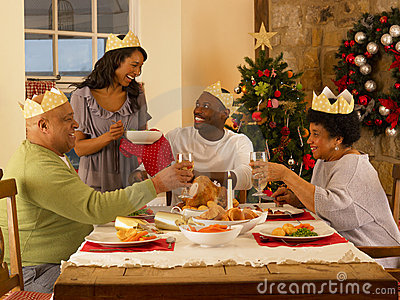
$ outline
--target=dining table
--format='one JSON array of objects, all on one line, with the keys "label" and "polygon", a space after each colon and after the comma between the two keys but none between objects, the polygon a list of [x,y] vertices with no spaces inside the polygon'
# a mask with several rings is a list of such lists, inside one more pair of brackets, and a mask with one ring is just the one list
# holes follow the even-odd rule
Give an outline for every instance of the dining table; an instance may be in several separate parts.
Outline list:
[{"label": "dining table", "polygon": [[[272,297],[279,299],[291,297],[299,299],[314,297],[318,298],[335,299],[339,296],[348,299],[398,299],[398,282],[383,267],[342,237],[324,221],[312,213],[305,210],[301,213],[280,218],[267,217],[267,221],[240,235],[230,243],[214,247],[204,247],[193,243],[184,237],[180,231],[165,231],[160,235],[161,239],[140,247],[126,248],[104,247],[91,242],[90,237],[109,234],[116,231],[113,223],[97,225],[80,247],[68,260],[62,262],[61,274],[55,284],[53,297],[57,300],[68,299],[137,299],[141,298],[162,299],[245,299]],[[295,242],[284,240],[264,239],[274,228],[281,227],[287,223],[295,224],[306,223],[319,230],[327,230],[327,237],[307,242]],[[155,211],[169,211],[172,207],[165,206],[149,207]],[[169,250],[165,241],[169,237],[173,237],[175,242]],[[267,203],[263,207],[273,207],[273,203]]]}]

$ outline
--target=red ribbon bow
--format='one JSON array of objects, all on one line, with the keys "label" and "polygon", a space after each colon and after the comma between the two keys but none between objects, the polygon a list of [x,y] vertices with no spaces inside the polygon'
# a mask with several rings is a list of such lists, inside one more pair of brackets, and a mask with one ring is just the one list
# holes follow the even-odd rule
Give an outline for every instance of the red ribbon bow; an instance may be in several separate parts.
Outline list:
[{"label": "red ribbon bow", "polygon": [[332,80],[334,83],[338,88],[339,93],[343,91],[347,88],[347,86],[354,83],[354,81],[346,76],[345,74],[342,78],[336,81],[332,79]]},{"label": "red ribbon bow", "polygon": [[388,99],[378,99],[383,106],[391,111],[389,115],[387,116],[386,121],[387,122],[391,124],[391,129],[393,129],[397,124],[399,119],[400,113],[400,109],[395,101],[394,101],[390,98]]},{"label": "red ribbon bow", "polygon": [[287,147],[291,140],[288,136],[282,136],[280,145],[276,148],[272,149],[272,151],[274,154],[275,156],[277,153],[278,157],[278,160],[281,162],[283,162],[284,158],[283,159],[284,149]]},{"label": "red ribbon bow", "polygon": [[270,73],[271,72],[267,69],[263,70],[265,71],[258,70],[258,76],[260,77],[265,76],[269,77]]},{"label": "red ribbon bow", "polygon": [[309,154],[307,154],[303,156],[303,165],[306,170],[307,170],[314,168],[315,164],[315,160],[311,158],[311,155]]}]

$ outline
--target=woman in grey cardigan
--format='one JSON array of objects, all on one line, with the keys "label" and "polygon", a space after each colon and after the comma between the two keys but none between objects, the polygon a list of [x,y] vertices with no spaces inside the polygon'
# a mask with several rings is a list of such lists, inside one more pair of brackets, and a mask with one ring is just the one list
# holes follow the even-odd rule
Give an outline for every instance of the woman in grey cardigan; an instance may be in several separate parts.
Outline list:
[{"label": "woman in grey cardigan", "polygon": [[[370,163],[367,155],[352,148],[352,144],[360,138],[360,126],[358,117],[352,108],[347,111],[335,113],[323,106],[314,105],[313,100],[313,108],[308,110],[308,117],[310,124],[310,136],[307,142],[310,146],[314,157],[317,161],[313,171],[311,183],[304,180],[296,174],[281,164],[256,162],[250,164],[254,167],[261,167],[262,172],[254,168],[253,172],[265,177],[267,181],[283,181],[288,188],[280,188],[272,195],[277,203],[287,203],[294,206],[304,206],[324,220],[339,232],[344,237],[358,246],[400,246],[400,235],[399,230],[392,216],[386,195],[381,185],[376,171]],[[398,259],[391,259],[379,260],[386,267],[399,266]]]}]

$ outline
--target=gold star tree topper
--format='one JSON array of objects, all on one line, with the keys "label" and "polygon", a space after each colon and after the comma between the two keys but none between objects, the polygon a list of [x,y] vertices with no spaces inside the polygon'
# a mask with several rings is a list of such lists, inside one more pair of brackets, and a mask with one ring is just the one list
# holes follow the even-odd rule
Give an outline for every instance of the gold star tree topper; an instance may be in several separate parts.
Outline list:
[{"label": "gold star tree topper", "polygon": [[248,33],[251,35],[255,38],[257,39],[256,44],[254,49],[256,49],[261,46],[262,50],[264,50],[266,45],[269,49],[273,50],[271,44],[269,40],[275,35],[278,33],[276,32],[266,32],[266,30],[263,21],[260,27],[260,31],[257,33]]}]

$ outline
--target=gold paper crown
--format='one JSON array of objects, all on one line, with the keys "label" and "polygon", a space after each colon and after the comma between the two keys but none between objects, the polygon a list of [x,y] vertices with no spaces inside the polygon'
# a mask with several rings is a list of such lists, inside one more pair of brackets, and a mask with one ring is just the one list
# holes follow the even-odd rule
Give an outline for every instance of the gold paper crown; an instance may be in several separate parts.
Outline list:
[{"label": "gold paper crown", "polygon": [[231,108],[233,104],[233,99],[234,101],[233,95],[229,93],[223,93],[221,89],[221,85],[220,81],[217,82],[207,87],[204,91],[209,93],[218,98],[223,104],[226,108]]},{"label": "gold paper crown", "polygon": [[[352,94],[346,89],[336,97],[331,90],[326,86],[318,97],[313,91],[312,109],[317,111],[334,114],[348,114],[352,112],[354,108],[354,100]],[[338,99],[332,104],[330,103],[329,98]]]},{"label": "gold paper crown", "polygon": [[[22,110],[25,118],[26,119],[42,114],[55,108],[67,102],[68,102],[68,98],[64,94],[64,93],[55,88],[52,88],[51,91],[46,91],[43,97],[41,104],[37,103],[37,102],[27,98],[24,104],[20,104]],[[33,99],[38,95],[35,95],[31,98]]]},{"label": "gold paper crown", "polygon": [[126,35],[122,41],[117,35],[111,34],[109,36],[107,40],[106,47],[106,52],[117,49],[127,47],[141,47],[139,40],[133,33],[133,32],[129,31]]}]

